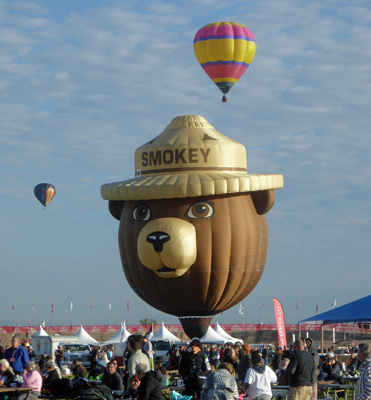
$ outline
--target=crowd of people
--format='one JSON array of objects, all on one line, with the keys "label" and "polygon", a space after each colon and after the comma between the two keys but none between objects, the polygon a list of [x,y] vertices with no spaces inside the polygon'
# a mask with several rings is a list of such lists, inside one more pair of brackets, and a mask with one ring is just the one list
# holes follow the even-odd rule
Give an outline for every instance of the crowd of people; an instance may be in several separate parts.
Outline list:
[{"label": "crowd of people", "polygon": [[[270,354],[267,348],[254,348],[245,343],[234,346],[231,342],[223,346],[203,345],[198,339],[194,339],[186,346],[173,346],[167,355],[169,360],[166,367],[159,361],[155,361],[153,348],[148,338],[138,334],[129,336],[122,364],[119,369],[118,361],[113,357],[112,348],[101,349],[94,347],[92,351],[89,371],[76,360],[72,363],[70,372],[74,382],[100,379],[100,383],[124,399],[143,400],[162,400],[162,388],[169,384],[169,370],[177,369],[184,384],[184,394],[200,400],[242,400],[247,394],[250,400],[270,400],[272,396],[272,383],[289,387],[288,400],[316,400],[318,392],[318,381],[340,382],[342,373],[359,376],[357,400],[371,400],[371,349],[367,343],[360,344],[357,348],[350,348],[347,365],[340,363],[332,347],[323,355],[310,338],[295,341],[290,347],[278,348],[274,354]],[[31,390],[17,395],[17,400],[37,400],[40,394],[53,393],[53,388],[61,378],[61,371],[64,367],[64,355],[62,346],[58,346],[53,357],[45,354],[36,364],[31,346],[21,346],[19,337],[16,333],[7,349],[0,349],[0,386],[20,386]],[[1,400],[7,400],[5,394],[0,394]]]}]

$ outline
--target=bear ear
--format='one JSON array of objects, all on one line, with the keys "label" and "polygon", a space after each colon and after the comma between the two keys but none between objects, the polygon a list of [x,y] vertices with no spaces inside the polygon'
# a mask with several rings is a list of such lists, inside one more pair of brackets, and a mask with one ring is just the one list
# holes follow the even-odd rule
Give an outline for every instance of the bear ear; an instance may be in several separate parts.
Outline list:
[{"label": "bear ear", "polygon": [[259,215],[262,215],[268,212],[273,206],[275,201],[275,197],[274,190],[270,189],[270,190],[259,191],[255,192],[250,192],[252,199],[253,202],[256,210]]},{"label": "bear ear", "polygon": [[122,210],[124,205],[124,201],[112,201],[110,200],[108,205],[109,209],[110,212],[113,217],[120,221],[121,217]]}]

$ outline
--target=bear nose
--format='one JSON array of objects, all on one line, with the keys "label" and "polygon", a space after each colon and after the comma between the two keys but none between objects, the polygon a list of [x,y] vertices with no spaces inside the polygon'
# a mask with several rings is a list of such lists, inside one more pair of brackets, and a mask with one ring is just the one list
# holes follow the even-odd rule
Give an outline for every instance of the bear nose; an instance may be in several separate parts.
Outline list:
[{"label": "bear nose", "polygon": [[163,249],[163,244],[169,241],[170,240],[170,236],[165,232],[160,231],[156,231],[151,233],[147,236],[146,240],[153,245],[155,251],[160,253]]}]

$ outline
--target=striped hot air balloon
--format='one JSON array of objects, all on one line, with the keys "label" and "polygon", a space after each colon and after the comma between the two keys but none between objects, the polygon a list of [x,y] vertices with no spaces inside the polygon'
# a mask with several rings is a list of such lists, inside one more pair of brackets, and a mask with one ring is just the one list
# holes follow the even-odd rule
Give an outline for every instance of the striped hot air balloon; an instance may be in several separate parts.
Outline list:
[{"label": "striped hot air balloon", "polygon": [[226,95],[234,84],[236,83],[246,70],[254,58],[256,50],[256,45],[255,38],[251,31],[244,25],[232,22],[217,22],[208,24],[202,28],[196,33],[193,46],[196,57],[198,61],[207,74],[223,93],[223,102],[227,101]]},{"label": "striped hot air balloon", "polygon": [[53,198],[55,194],[55,187],[52,185],[48,183],[41,183],[37,185],[36,185],[34,189],[34,192],[35,196],[45,208]]}]

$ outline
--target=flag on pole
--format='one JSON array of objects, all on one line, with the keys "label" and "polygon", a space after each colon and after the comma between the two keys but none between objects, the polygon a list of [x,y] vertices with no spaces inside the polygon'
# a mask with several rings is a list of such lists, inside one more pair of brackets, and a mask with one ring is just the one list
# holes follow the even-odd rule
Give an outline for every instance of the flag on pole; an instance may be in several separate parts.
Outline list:
[{"label": "flag on pole", "polygon": [[275,314],[276,324],[277,330],[278,346],[282,348],[287,345],[286,331],[285,326],[285,322],[283,309],[281,304],[279,300],[275,298],[273,298],[273,302]]},{"label": "flag on pole", "polygon": [[259,304],[259,308],[263,308],[264,305],[260,300]]},{"label": "flag on pole", "polygon": [[154,336],[153,331],[153,325],[152,323],[150,329],[146,335],[148,340],[152,340]]},{"label": "flag on pole", "polygon": [[92,309],[92,303],[90,302],[89,308]]},{"label": "flag on pole", "polygon": [[335,308],[336,306],[336,298],[332,304],[331,303],[331,308]]},{"label": "flag on pole", "polygon": [[239,307],[239,314],[242,315],[244,314],[244,306],[242,303]]},{"label": "flag on pole", "polygon": [[299,302],[297,299],[297,302],[296,309],[299,310]]},{"label": "flag on pole", "polygon": [[32,306],[33,314],[35,314],[35,306],[34,302]]},{"label": "flag on pole", "polygon": [[73,304],[72,300],[69,307],[69,311],[72,311],[73,307]]},{"label": "flag on pole", "polygon": [[316,315],[318,315],[318,303],[316,306]]},{"label": "flag on pole", "polygon": [[12,310],[15,310],[15,302],[12,307]]},{"label": "flag on pole", "polygon": [[127,310],[129,313],[129,301],[127,301]]},{"label": "flag on pole", "polygon": [[109,310],[111,310],[111,303],[110,301],[108,306]]},{"label": "flag on pole", "polygon": [[54,305],[52,302],[51,307],[51,312],[54,313]]}]

